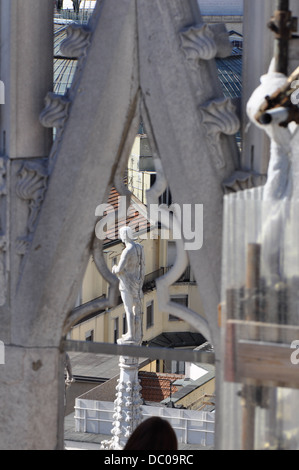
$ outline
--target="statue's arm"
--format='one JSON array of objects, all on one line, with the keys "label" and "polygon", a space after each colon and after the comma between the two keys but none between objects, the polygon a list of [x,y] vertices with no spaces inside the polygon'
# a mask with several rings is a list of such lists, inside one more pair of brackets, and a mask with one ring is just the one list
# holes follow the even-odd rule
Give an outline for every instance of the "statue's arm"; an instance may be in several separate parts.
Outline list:
[{"label": "statue's arm", "polygon": [[141,274],[140,276],[143,282],[145,275],[145,255],[143,246],[141,244]]},{"label": "statue's arm", "polygon": [[112,272],[115,274],[121,274],[124,270],[126,266],[127,260],[127,250],[125,249],[122,253],[120,259],[120,261],[118,265],[114,265],[112,269]]}]

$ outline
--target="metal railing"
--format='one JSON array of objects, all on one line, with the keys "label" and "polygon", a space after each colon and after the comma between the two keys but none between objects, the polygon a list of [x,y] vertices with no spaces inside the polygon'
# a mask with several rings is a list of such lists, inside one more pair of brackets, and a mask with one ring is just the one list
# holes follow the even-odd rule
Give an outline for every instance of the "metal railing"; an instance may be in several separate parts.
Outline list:
[{"label": "metal railing", "polygon": [[84,24],[88,23],[89,20],[92,15],[94,10],[92,9],[81,9],[78,13],[73,10],[69,9],[62,9],[54,13],[54,18],[66,20],[71,20],[79,23]]},{"label": "metal railing", "polygon": [[[143,405],[142,410],[143,418],[146,419],[152,416],[159,416],[169,421],[173,428],[177,436],[179,443],[200,445],[203,447],[214,447],[215,419],[215,414],[210,412],[168,408],[159,406],[159,407]],[[111,432],[113,424],[114,402],[108,402],[89,400],[80,397],[76,399],[75,410],[75,431],[79,432],[108,435],[112,436]]]},{"label": "metal railing", "polygon": [[156,279],[164,275],[165,269],[164,267],[160,268],[159,269],[145,275],[143,287],[143,291],[153,290],[156,286]]},{"label": "metal railing", "polygon": [[[146,275],[144,280],[143,289],[144,292],[149,290],[153,290],[156,286],[156,280],[160,277],[167,273],[172,267],[172,266],[168,267],[163,267]],[[190,266],[189,265],[182,275],[178,278],[176,282],[178,283],[187,282],[196,282],[192,280],[192,279]]]}]

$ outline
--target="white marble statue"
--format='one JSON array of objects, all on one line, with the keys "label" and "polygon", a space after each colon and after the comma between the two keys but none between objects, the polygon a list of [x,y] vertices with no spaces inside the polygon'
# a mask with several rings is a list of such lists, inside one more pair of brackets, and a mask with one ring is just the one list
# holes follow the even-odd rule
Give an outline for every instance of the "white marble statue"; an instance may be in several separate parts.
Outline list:
[{"label": "white marble statue", "polygon": [[65,353],[65,369],[66,375],[65,384],[68,385],[69,385],[75,381],[73,375],[72,371],[72,367],[69,355],[67,354],[69,353]]},{"label": "white marble statue", "polygon": [[122,253],[119,264],[113,266],[112,271],[119,279],[119,287],[126,314],[127,324],[127,333],[118,340],[118,343],[130,342],[141,343],[142,339],[142,303],[143,293],[142,288],[144,280],[145,268],[145,259],[143,246],[135,242],[131,228],[127,226],[121,228],[119,232],[121,240],[125,244],[125,248]]},{"label": "white marble statue", "polygon": [[262,76],[260,86],[255,90],[247,104],[247,113],[253,123],[267,133],[271,141],[271,150],[267,176],[267,181],[264,187],[263,200],[270,201],[288,199],[292,197],[292,143],[294,135],[294,126],[282,127],[279,124],[279,120],[273,119],[272,122],[266,125],[260,124],[255,117],[266,96],[270,96],[285,84],[287,80],[286,75],[273,71],[274,61],[270,65],[268,73]]},{"label": "white marble statue", "polygon": [[261,84],[253,93],[247,105],[247,113],[253,123],[265,131],[271,140],[271,147],[267,178],[263,191],[263,223],[259,241],[262,246],[262,259],[267,278],[272,285],[284,280],[285,275],[284,268],[284,253],[285,233],[289,215],[290,202],[298,199],[298,188],[297,184],[299,164],[298,157],[298,144],[299,138],[298,127],[294,122],[285,127],[281,127],[278,112],[271,122],[265,125],[259,124],[255,117],[266,96],[270,96],[285,84],[287,80],[286,76],[273,70],[274,60],[267,74],[261,77]]}]

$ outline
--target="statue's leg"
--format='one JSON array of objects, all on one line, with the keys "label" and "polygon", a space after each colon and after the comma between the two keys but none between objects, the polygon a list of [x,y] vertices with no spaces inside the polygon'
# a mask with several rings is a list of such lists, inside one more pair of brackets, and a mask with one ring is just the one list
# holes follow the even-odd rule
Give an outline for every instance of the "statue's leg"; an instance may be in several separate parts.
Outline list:
[{"label": "statue's leg", "polygon": [[127,341],[134,341],[134,335],[135,333],[134,328],[134,324],[133,303],[133,299],[131,295],[124,291],[123,292],[122,290],[121,295],[123,302],[126,315],[127,323],[127,332],[126,334],[122,336],[122,340]]},{"label": "statue's leg", "polygon": [[67,382],[72,382],[74,381],[72,372],[72,368],[70,359],[68,354],[66,352],[65,363],[65,367],[67,375]]},{"label": "statue's leg", "polygon": [[134,307],[133,309],[134,317],[135,340],[140,343],[142,340],[143,335],[142,326],[142,304],[139,298],[135,299],[134,300]]}]

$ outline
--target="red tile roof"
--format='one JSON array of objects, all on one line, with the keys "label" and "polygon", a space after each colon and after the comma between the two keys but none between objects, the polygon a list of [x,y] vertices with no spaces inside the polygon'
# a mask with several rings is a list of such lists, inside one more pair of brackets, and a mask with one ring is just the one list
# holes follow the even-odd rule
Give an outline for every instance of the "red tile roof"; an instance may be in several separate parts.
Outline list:
[{"label": "red tile roof", "polygon": [[177,386],[172,384],[175,380],[184,378],[184,375],[178,374],[160,373],[141,371],[140,370],[138,376],[142,386],[141,393],[142,398],[146,401],[156,402],[160,402],[166,398],[170,397],[170,394],[174,394],[178,390]]},{"label": "red tile roof", "polygon": [[[127,210],[125,218],[122,213],[121,216],[118,220],[117,212],[120,207],[120,201],[126,201],[125,196],[121,196],[115,188],[114,186],[110,192],[107,204],[107,208],[104,215],[114,212],[115,214],[114,224],[105,228],[106,236],[104,240],[104,244],[111,242],[113,240],[119,240],[119,230],[122,226],[129,225],[135,234],[144,233],[150,229],[150,224],[146,217],[147,210],[145,205],[140,202],[133,194],[131,197],[131,203],[129,207],[124,205]],[[123,200],[119,199],[123,197]]]}]

